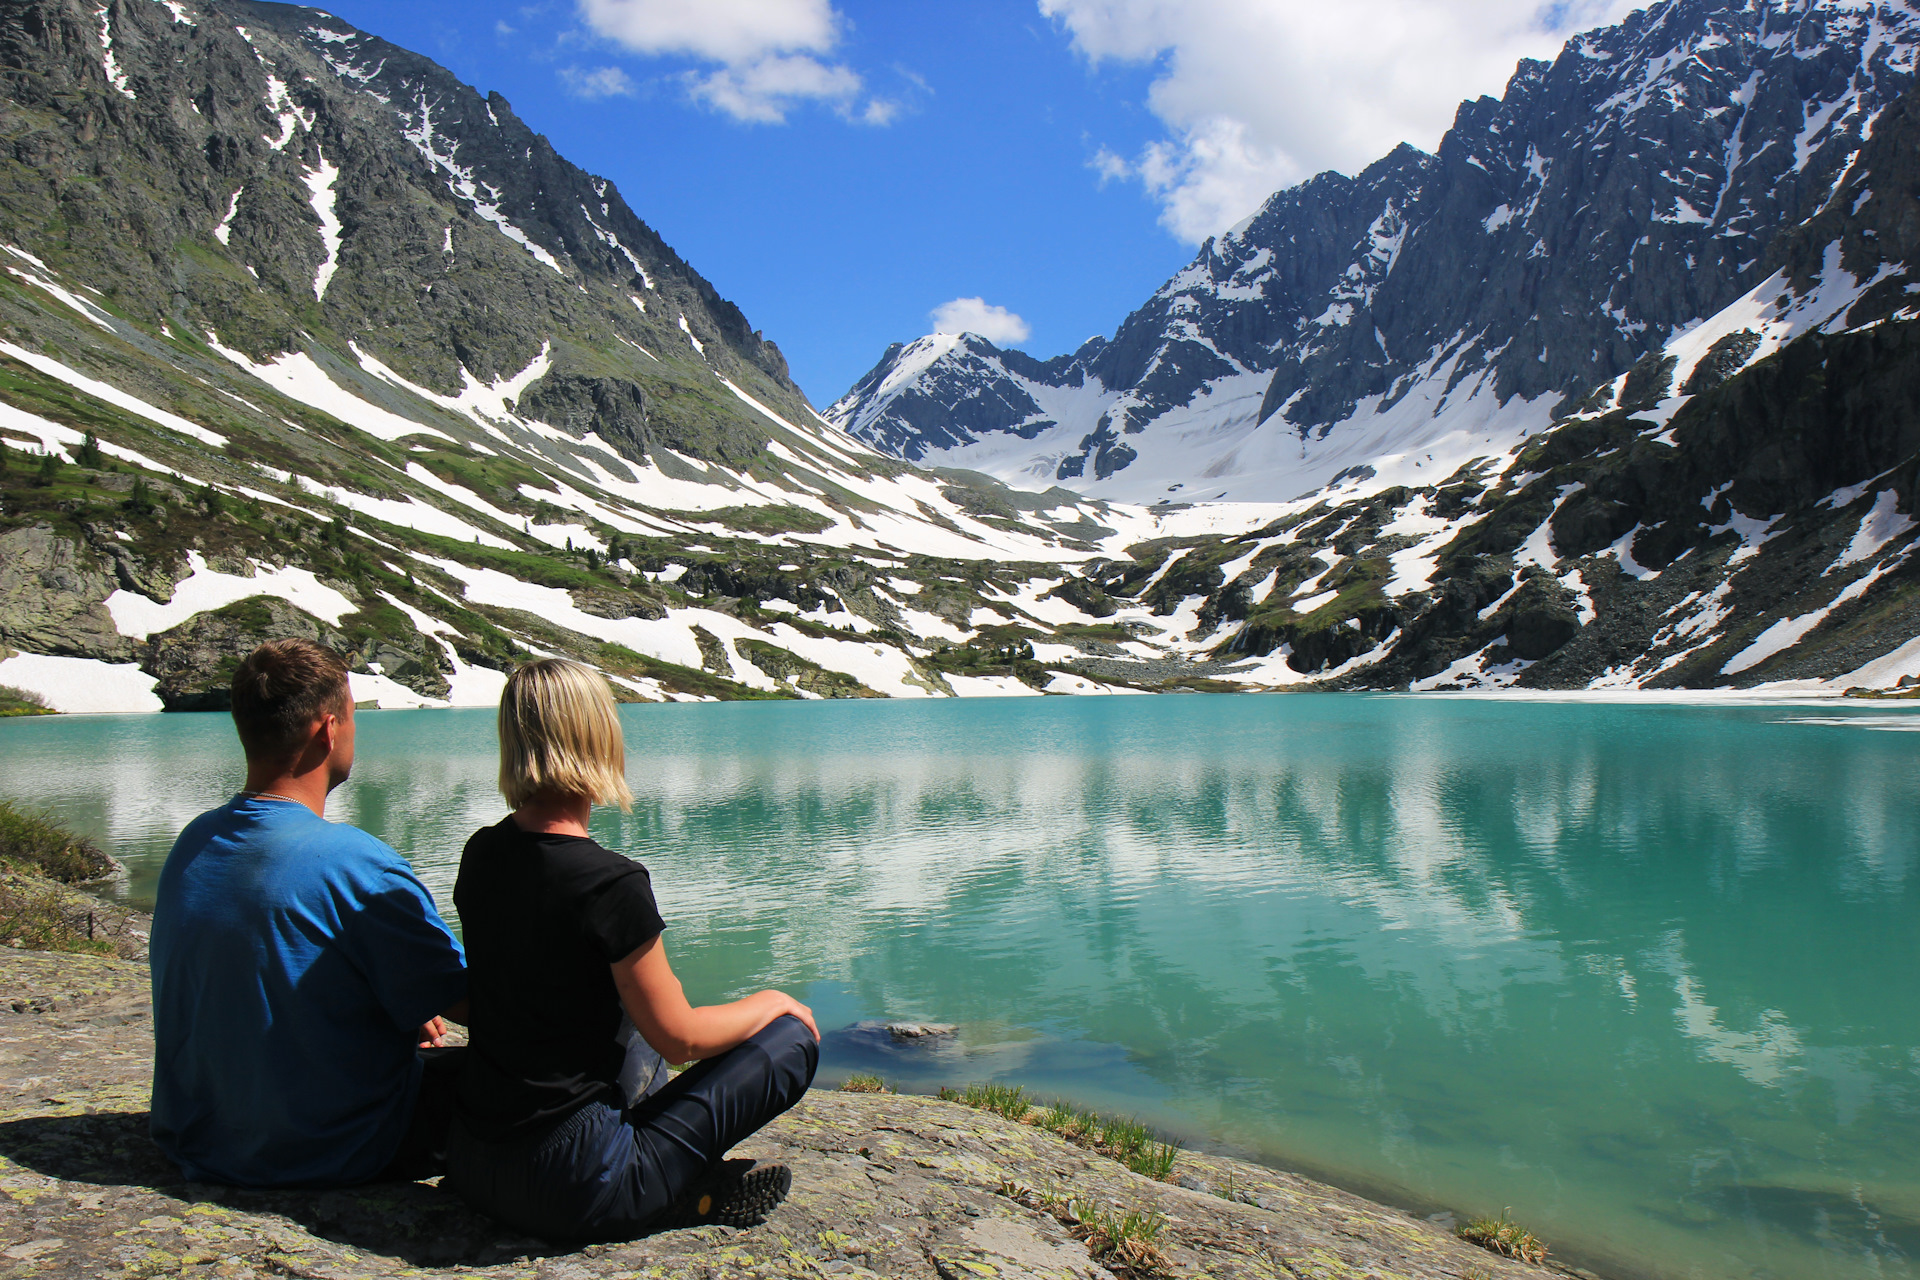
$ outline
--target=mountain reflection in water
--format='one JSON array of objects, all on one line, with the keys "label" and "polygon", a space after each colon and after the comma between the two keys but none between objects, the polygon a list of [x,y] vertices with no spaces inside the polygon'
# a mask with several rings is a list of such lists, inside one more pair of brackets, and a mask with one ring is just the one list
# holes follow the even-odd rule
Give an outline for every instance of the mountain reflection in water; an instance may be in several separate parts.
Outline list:
[{"label": "mountain reflection in water", "polygon": [[[1897,708],[1681,706],[1298,695],[891,704],[627,707],[634,813],[598,815],[596,833],[653,869],[676,964],[697,999],[785,984],[813,1002],[834,1030],[877,1017],[960,1023],[958,1039],[920,1046],[844,1031],[830,1039],[824,1073],[875,1069],[911,1088],[997,1077],[1148,1118],[1191,1141],[1257,1154],[1416,1207],[1513,1214],[1568,1256],[1616,1273],[1868,1276],[1920,1275],[1920,929],[1914,738]],[[227,725],[216,716],[7,724],[0,792],[53,805],[135,864],[136,897],[180,823],[234,786]],[[500,816],[488,713],[394,712],[363,717],[359,764],[332,815],[366,826],[411,856],[445,905],[465,835]]]}]

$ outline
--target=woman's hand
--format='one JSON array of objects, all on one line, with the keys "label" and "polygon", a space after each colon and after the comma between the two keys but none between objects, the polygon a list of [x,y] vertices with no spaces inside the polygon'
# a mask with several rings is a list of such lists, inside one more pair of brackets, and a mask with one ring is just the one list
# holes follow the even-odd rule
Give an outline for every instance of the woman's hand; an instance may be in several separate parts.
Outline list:
[{"label": "woman's hand", "polygon": [[749,999],[765,1001],[775,1011],[767,1019],[768,1024],[781,1016],[793,1016],[803,1023],[813,1035],[817,1043],[821,1037],[810,1007],[802,1004],[789,995],[778,990],[770,989],[758,993]]},{"label": "woman's hand", "polygon": [[716,1057],[750,1038],[780,1016],[795,1016],[820,1038],[811,1010],[783,992],[770,989],[728,1004],[694,1007],[687,1002],[682,985],[668,963],[663,939],[656,937],[610,966],[625,1011],[648,1044],[672,1064]]}]

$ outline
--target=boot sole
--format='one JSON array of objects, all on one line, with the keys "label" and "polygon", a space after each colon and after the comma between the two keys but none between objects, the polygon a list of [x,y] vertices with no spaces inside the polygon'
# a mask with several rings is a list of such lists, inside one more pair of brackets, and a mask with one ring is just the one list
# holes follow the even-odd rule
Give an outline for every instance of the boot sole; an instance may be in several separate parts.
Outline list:
[{"label": "boot sole", "polygon": [[758,1165],[739,1177],[702,1191],[665,1216],[658,1228],[670,1229],[717,1225],[745,1228],[760,1225],[784,1200],[791,1189],[791,1170],[783,1164]]}]

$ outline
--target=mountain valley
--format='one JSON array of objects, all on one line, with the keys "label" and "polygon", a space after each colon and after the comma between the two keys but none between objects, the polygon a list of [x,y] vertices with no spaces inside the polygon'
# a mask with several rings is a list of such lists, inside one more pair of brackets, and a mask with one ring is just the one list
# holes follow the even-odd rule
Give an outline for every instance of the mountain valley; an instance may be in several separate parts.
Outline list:
[{"label": "mountain valley", "polygon": [[[1470,103],[1437,158],[1400,151],[1358,178],[1315,178],[1214,243],[1111,340],[1045,363],[962,334],[902,346],[825,417],[794,386],[778,348],[652,231],[612,185],[571,165],[511,111],[428,61],[312,9],[237,0],[11,0],[0,22],[0,681],[72,711],[220,709],[233,662],[266,635],[309,634],[352,655],[356,698],[383,707],[491,704],[515,659],[556,652],[596,664],[627,699],[887,697],[1307,688],[1876,688],[1920,677],[1920,611],[1911,564],[1920,469],[1920,341],[1907,266],[1920,252],[1920,110],[1911,83],[1920,19],[1901,5],[1666,3],[1519,72],[1503,103]],[[1596,176],[1542,142],[1572,135],[1590,154],[1666,137],[1662,150]],[[1696,110],[1700,93],[1738,99],[1739,120]]]}]

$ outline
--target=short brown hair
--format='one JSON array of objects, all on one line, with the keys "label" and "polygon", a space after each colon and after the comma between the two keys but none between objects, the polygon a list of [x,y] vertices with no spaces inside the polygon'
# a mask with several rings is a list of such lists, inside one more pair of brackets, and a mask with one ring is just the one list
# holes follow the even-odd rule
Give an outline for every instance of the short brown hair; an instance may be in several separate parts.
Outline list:
[{"label": "short brown hair", "polygon": [[633,800],[625,779],[624,741],[614,702],[606,679],[588,667],[562,659],[540,659],[522,665],[512,673],[501,696],[498,724],[500,747],[499,790],[515,809],[542,793],[555,796],[584,795],[595,804],[615,804],[627,811]]},{"label": "short brown hair", "polygon": [[233,718],[247,758],[268,761],[284,758],[297,750],[312,725],[324,714],[342,714],[351,696],[346,666],[337,653],[306,639],[279,639],[261,644],[238,665],[231,684]]}]

